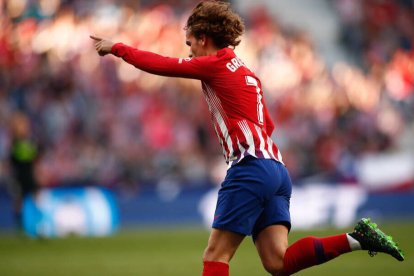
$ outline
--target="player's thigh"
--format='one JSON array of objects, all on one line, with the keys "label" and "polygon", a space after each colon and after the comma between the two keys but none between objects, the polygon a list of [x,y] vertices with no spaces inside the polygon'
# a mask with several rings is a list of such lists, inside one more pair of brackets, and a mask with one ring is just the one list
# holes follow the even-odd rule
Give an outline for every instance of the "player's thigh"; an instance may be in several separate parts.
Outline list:
[{"label": "player's thigh", "polygon": [[256,247],[262,262],[266,269],[274,270],[283,267],[283,258],[286,251],[288,247],[288,233],[289,231],[286,225],[280,224],[271,225],[262,230],[258,235],[255,241],[255,245]]},{"label": "player's thigh", "polygon": [[209,238],[207,247],[204,253],[203,260],[206,261],[218,261],[227,263],[230,261],[240,244],[243,240],[245,236],[241,234],[225,230],[213,228]]}]

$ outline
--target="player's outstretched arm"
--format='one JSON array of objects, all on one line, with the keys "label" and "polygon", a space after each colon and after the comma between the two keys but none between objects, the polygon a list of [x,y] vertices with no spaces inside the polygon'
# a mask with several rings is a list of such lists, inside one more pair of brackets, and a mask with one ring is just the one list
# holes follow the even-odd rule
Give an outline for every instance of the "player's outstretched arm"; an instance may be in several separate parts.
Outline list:
[{"label": "player's outstretched arm", "polygon": [[199,79],[207,79],[211,77],[215,71],[209,66],[208,57],[202,57],[190,59],[183,59],[167,57],[151,52],[140,50],[121,43],[116,43],[96,36],[90,35],[90,38],[94,40],[94,46],[99,55],[103,56],[109,54],[113,54],[114,56],[122,58],[123,60],[139,69],[149,73],[163,76]]},{"label": "player's outstretched arm", "polygon": [[91,35],[89,37],[95,41],[94,45],[96,50],[100,56],[103,56],[107,54],[110,54],[111,52],[112,47],[115,43],[111,41],[98,37]]}]

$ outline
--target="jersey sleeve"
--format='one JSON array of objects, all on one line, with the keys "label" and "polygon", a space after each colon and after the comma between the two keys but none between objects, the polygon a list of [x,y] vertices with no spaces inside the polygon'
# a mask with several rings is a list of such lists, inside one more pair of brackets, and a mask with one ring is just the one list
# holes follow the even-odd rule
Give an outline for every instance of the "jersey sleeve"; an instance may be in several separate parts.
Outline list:
[{"label": "jersey sleeve", "polygon": [[208,80],[212,75],[214,69],[212,65],[211,57],[209,56],[193,58],[175,58],[167,57],[154,53],[137,49],[121,43],[116,43],[111,50],[112,54],[123,59],[123,60],[139,69],[149,73],[163,76],[189,78],[193,79]]},{"label": "jersey sleeve", "polygon": [[265,116],[266,128],[266,132],[269,136],[270,137],[273,132],[275,128],[274,122],[273,122],[272,118],[271,118],[266,106],[265,107]]}]

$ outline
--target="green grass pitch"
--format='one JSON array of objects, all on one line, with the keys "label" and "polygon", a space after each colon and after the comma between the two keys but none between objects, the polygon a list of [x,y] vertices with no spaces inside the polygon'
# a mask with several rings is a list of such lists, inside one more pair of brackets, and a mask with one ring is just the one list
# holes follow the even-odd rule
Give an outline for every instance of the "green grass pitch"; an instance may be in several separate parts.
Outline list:
[{"label": "green grass pitch", "polygon": [[[63,239],[43,240],[36,240],[9,234],[0,234],[0,275],[8,276],[21,275],[69,275],[73,276],[90,275],[141,275],[172,276],[201,275],[202,264],[201,256],[208,237],[208,231],[200,229],[188,228],[171,228],[162,230],[158,229],[124,230],[111,237],[99,238],[92,238],[72,237]],[[398,276],[414,276],[414,222],[410,223],[398,223],[379,225],[385,232],[393,235],[400,244],[406,254],[405,262],[399,262],[384,254],[379,254],[373,258],[369,257],[366,251],[359,251],[344,255],[326,264],[308,269],[297,274],[306,276],[321,275],[348,276],[352,275],[375,276],[389,275]],[[260,263],[251,239],[246,238],[231,263],[230,270],[231,276],[244,276],[267,275]],[[318,231],[293,231],[290,236],[290,242],[294,242],[298,238],[310,235],[321,236],[344,232],[339,230],[322,230]]]}]

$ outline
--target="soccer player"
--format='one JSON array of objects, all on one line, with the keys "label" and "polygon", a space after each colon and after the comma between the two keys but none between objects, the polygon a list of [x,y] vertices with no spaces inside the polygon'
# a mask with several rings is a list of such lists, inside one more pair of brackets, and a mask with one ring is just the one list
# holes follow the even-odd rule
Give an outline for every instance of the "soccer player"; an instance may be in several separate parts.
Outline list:
[{"label": "soccer player", "polygon": [[401,261],[405,259],[401,251],[394,242],[367,219],[360,220],[352,233],[320,238],[306,236],[288,247],[288,234],[291,227],[289,208],[292,187],[288,172],[283,163],[280,151],[270,137],[274,129],[274,125],[265,104],[260,80],[232,50],[241,42],[239,38],[244,30],[244,25],[239,15],[232,11],[228,3],[217,1],[202,1],[194,8],[186,23],[186,43],[190,48],[190,58],[172,58],[137,49],[94,36],[96,50],[100,55],[113,54],[143,71],[163,76],[199,79],[211,114],[211,118],[228,167],[227,174],[220,189],[211,233],[203,257],[203,276],[220,276],[229,275],[229,263],[245,236],[251,235],[265,269],[272,275],[289,275],[311,266],[321,264],[347,252],[360,249],[368,250],[371,255],[377,252],[384,252]]}]

